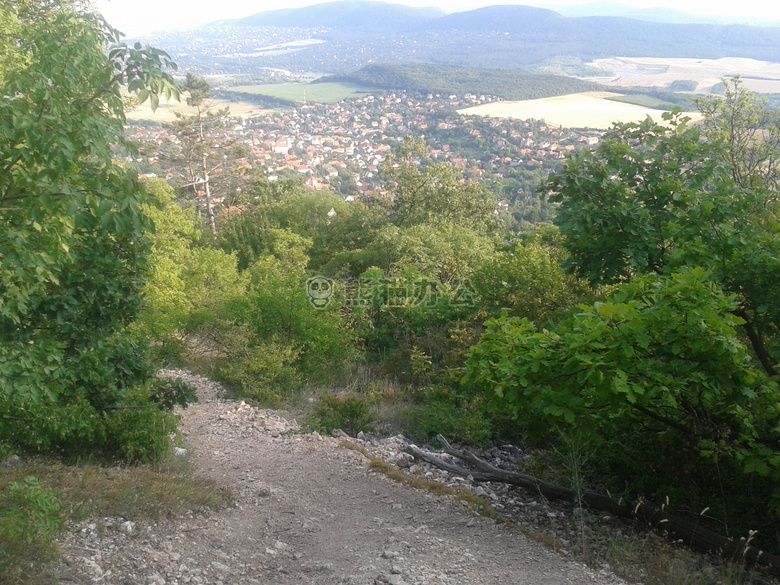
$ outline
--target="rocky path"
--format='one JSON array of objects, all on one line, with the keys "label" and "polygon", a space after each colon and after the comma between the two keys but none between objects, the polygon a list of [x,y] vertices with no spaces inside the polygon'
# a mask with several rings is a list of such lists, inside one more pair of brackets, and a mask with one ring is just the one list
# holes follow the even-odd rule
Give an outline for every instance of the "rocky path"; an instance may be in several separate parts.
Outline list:
[{"label": "rocky path", "polygon": [[[398,484],[381,474],[370,471],[364,455],[339,446],[338,439],[291,432],[298,426],[269,412],[219,398],[217,385],[192,375],[201,401],[182,412],[182,428],[195,472],[211,476],[235,494],[232,507],[218,512],[196,513],[150,525],[134,525],[119,518],[102,519],[99,530],[95,523],[73,526],[62,543],[67,569],[61,582],[161,585],[166,584],[277,584],[434,585],[622,583],[615,576],[564,559],[523,536],[509,524],[499,524],[477,515],[462,503]],[[374,452],[391,449],[387,441],[375,447]]]}]

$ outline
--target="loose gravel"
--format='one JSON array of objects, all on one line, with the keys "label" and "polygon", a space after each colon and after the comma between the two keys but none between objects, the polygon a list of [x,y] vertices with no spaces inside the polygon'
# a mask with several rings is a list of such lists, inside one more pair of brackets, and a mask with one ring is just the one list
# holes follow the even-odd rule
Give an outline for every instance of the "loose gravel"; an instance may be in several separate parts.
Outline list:
[{"label": "loose gravel", "polygon": [[[234,495],[231,506],[219,511],[192,511],[180,517],[145,524],[121,518],[102,518],[71,526],[62,541],[63,559],[58,570],[61,583],[97,583],[124,585],[232,584],[457,585],[498,585],[617,584],[624,583],[606,569],[589,568],[524,536],[512,522],[499,522],[480,516],[459,501],[402,485],[370,469],[363,454],[339,446],[344,438],[301,432],[299,425],[275,412],[226,399],[220,385],[182,370],[167,370],[160,375],[182,379],[196,388],[200,401],[179,413],[186,444],[176,455],[189,458],[195,473],[212,478]],[[558,542],[577,537],[564,516],[573,514],[570,506],[552,507],[508,486],[488,484],[476,486],[467,480],[415,462],[401,450],[407,441],[402,435],[378,440],[359,435],[351,440],[406,472],[453,485],[466,485],[492,500],[495,510],[530,525],[561,525]],[[514,465],[523,455],[510,447],[483,453],[499,463]]]}]

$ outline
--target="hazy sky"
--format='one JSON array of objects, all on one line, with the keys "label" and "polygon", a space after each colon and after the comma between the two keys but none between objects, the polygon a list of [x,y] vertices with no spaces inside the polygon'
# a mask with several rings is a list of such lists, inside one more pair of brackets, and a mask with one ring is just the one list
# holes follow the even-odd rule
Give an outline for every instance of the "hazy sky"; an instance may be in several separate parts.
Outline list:
[{"label": "hazy sky", "polygon": [[[192,27],[218,19],[242,17],[268,10],[298,7],[322,3],[326,0],[121,0],[94,0],[97,6],[111,25],[131,36],[154,30]],[[717,16],[728,16],[743,20],[750,19],[759,23],[763,20],[780,20],[780,2],[770,0],[617,0],[621,4],[644,8],[664,6],[696,15]],[[391,3],[419,6],[438,6],[450,12],[497,4],[523,4],[551,8],[567,5],[589,4],[597,0],[395,0]]]}]

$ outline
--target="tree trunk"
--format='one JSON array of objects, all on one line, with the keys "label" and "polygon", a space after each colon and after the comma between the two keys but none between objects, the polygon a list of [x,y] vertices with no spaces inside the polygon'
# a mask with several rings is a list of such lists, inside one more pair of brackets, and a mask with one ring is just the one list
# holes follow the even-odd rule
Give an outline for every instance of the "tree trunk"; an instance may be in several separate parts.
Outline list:
[{"label": "tree trunk", "polygon": [[202,168],[204,176],[204,184],[205,190],[207,215],[210,229],[214,232],[216,232],[215,218],[214,213],[211,193],[210,188],[210,182],[206,155],[204,154],[202,158]]}]

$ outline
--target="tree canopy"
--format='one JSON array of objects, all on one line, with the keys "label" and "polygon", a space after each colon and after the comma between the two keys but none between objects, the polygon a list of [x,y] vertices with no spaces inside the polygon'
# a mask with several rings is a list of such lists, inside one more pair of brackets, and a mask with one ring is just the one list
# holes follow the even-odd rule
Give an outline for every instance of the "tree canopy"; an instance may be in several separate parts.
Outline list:
[{"label": "tree canopy", "polygon": [[148,398],[141,389],[152,374],[143,351],[122,333],[142,306],[141,294],[152,225],[142,206],[151,201],[137,180],[136,174],[112,163],[112,145],[122,140],[124,118],[122,96],[123,87],[156,105],[160,97],[179,95],[171,78],[162,68],[174,66],[163,51],[119,43],[119,33],[106,24],[100,16],[65,3],[11,2],[0,7],[2,31],[10,35],[10,51],[3,54],[0,89],[4,105],[0,112],[0,396],[0,414],[5,420],[0,440],[9,445],[42,451],[66,445],[118,453],[134,458],[164,448],[163,435],[133,444],[122,425],[111,427],[128,412],[118,410],[133,401]]},{"label": "tree canopy", "polygon": [[[740,317],[756,357],[767,372],[774,375],[779,356],[774,345],[780,323],[780,311],[774,298],[780,287],[780,233],[777,222],[777,200],[773,174],[775,150],[757,135],[758,129],[751,125],[769,117],[739,118],[745,110],[765,108],[737,83],[734,88],[738,95],[725,100],[707,102],[708,122],[703,128],[691,126],[678,113],[666,115],[666,124],[657,124],[648,118],[644,123],[617,125],[595,152],[584,152],[571,158],[563,172],[553,177],[548,185],[561,205],[556,221],[565,237],[571,256],[569,267],[594,284],[618,284],[648,273],[663,274],[685,267],[701,266],[711,271],[718,285],[738,299],[733,312]],[[762,132],[770,138],[776,130],[772,125]],[[725,129],[734,126],[741,128],[725,135]],[[749,162],[746,157],[755,155],[757,161]]]}]

